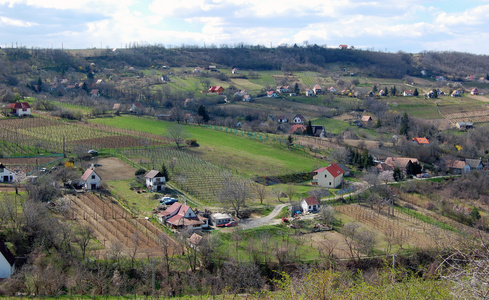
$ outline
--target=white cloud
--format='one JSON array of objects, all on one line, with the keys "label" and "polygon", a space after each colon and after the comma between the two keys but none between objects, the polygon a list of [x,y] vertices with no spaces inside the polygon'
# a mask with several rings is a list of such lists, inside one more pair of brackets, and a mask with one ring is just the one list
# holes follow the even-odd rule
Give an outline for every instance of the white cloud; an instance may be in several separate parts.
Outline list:
[{"label": "white cloud", "polygon": [[37,25],[36,23],[23,21],[21,20],[17,20],[5,17],[0,17],[0,24],[3,25],[13,26],[20,27],[31,27]]}]

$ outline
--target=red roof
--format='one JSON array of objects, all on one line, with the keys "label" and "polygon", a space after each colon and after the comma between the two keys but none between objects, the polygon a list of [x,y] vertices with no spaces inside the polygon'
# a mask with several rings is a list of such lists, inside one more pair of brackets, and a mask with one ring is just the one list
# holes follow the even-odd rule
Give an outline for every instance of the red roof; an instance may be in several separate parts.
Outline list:
[{"label": "red roof", "polygon": [[21,102],[17,102],[15,103],[10,103],[6,105],[6,108],[14,109],[18,109],[31,108],[30,104],[26,102],[19,103]]},{"label": "red roof", "polygon": [[304,200],[307,204],[308,205],[319,205],[319,203],[316,197],[306,197],[308,198],[304,198]]},{"label": "red roof", "polygon": [[93,173],[97,175],[99,178],[98,174],[92,169],[90,168],[88,169],[87,169],[84,173],[81,178],[81,180],[86,181],[87,181],[92,174]]},{"label": "red roof", "polygon": [[419,144],[429,144],[429,142],[426,138],[422,137],[415,137],[417,138],[413,138],[411,139]]},{"label": "red roof", "polygon": [[335,178],[339,176],[345,172],[340,168],[338,164],[334,163],[326,168],[327,171]]},{"label": "red roof", "polygon": [[290,127],[289,132],[291,134],[295,133],[299,130],[301,130],[301,133],[306,130],[306,127],[304,125],[300,124],[295,124]]}]

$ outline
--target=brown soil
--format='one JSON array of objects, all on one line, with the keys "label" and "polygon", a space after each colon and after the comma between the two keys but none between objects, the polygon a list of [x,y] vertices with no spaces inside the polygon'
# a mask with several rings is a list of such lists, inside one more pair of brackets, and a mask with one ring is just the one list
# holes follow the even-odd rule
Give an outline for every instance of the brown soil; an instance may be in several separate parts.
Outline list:
[{"label": "brown soil", "polygon": [[134,178],[136,169],[132,167],[126,163],[117,158],[111,157],[107,158],[102,158],[94,159],[92,163],[97,163],[102,165],[100,167],[96,167],[96,171],[99,176],[105,181],[114,180],[122,180]]}]

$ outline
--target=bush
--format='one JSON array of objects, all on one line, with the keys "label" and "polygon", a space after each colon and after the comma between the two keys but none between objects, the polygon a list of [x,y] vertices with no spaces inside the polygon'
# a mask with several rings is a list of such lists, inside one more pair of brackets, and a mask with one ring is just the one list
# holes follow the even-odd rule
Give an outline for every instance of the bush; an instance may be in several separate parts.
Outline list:
[{"label": "bush", "polygon": [[200,145],[198,144],[196,139],[188,139],[187,141],[186,139],[186,144],[190,147],[197,147]]},{"label": "bush", "polygon": [[145,174],[146,172],[146,170],[142,168],[141,168],[137,170],[136,169],[135,176],[140,176]]}]

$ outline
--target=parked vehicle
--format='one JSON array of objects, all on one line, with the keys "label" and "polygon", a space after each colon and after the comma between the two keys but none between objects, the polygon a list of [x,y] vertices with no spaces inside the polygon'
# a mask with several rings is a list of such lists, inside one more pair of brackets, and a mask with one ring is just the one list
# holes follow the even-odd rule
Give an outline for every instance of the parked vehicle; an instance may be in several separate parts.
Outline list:
[{"label": "parked vehicle", "polygon": [[176,202],[178,202],[178,199],[173,198],[168,196],[166,196],[162,198],[161,197],[160,202],[161,204],[170,205]]},{"label": "parked vehicle", "polygon": [[231,227],[236,226],[239,224],[235,221],[231,221],[228,223],[224,224],[224,227]]}]

